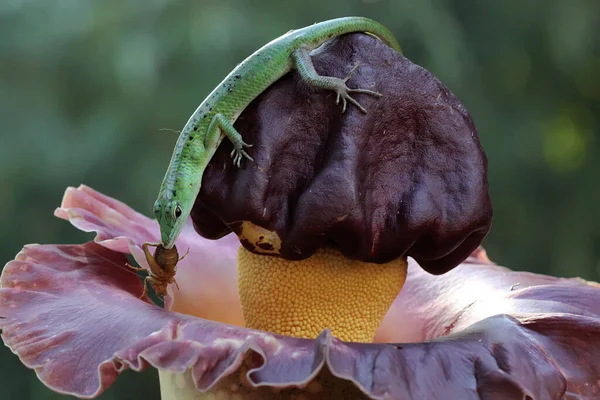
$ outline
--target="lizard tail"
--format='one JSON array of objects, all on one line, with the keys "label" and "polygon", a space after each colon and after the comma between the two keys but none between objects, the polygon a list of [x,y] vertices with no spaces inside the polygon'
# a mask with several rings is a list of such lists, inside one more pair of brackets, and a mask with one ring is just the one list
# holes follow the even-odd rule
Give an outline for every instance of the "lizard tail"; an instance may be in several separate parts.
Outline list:
[{"label": "lizard tail", "polygon": [[369,34],[377,38],[393,49],[402,54],[401,48],[398,42],[395,38],[390,30],[378,22],[368,18],[362,17],[345,17],[321,22],[305,28],[309,31],[308,36],[317,42],[324,42],[334,37],[353,32],[361,32]]}]

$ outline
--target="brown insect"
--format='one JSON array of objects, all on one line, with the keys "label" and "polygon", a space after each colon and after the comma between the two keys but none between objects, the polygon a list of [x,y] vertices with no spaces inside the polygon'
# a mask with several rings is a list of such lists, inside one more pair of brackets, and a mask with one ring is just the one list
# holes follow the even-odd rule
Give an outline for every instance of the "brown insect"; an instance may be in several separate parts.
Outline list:
[{"label": "brown insect", "polygon": [[[149,266],[150,270],[144,280],[144,288],[140,298],[146,296],[148,284],[150,285],[158,296],[163,297],[167,292],[167,285],[174,283],[179,291],[179,287],[175,279],[176,269],[177,263],[187,256],[189,249],[180,259],[176,246],[169,249],[164,248],[160,243],[145,243],[141,246]],[[150,246],[154,246],[156,249],[153,256],[148,248]],[[144,270],[146,269],[126,264],[130,267],[136,270]]]}]

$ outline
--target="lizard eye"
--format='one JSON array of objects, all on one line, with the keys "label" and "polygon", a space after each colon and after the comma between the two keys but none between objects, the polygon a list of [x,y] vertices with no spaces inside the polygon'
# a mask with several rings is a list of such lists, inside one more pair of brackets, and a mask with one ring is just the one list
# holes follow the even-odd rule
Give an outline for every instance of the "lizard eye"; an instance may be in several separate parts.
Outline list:
[{"label": "lizard eye", "polygon": [[175,218],[179,218],[181,216],[182,212],[181,208],[180,206],[176,206],[176,208],[174,210],[174,214]]}]

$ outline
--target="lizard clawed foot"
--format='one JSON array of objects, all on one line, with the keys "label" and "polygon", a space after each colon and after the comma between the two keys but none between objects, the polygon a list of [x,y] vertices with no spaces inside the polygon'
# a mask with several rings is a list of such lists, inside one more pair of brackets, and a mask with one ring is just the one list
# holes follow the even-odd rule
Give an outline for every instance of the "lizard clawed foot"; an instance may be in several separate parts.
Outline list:
[{"label": "lizard clawed foot", "polygon": [[239,169],[241,166],[241,162],[244,157],[251,161],[254,161],[252,157],[242,148],[246,147],[249,148],[253,146],[242,141],[241,142],[240,144],[236,143],[234,144],[234,148],[230,154],[230,155],[233,160],[233,164],[237,166]]},{"label": "lizard clawed foot", "polygon": [[348,101],[352,103],[364,113],[367,113],[366,109],[360,105],[360,103],[353,98],[349,93],[360,93],[369,94],[378,97],[382,97],[381,93],[365,89],[352,89],[347,87],[346,82],[349,80],[360,64],[361,63],[357,63],[352,69],[349,73],[344,79],[340,79],[340,83],[335,90],[337,95],[336,100],[336,105],[339,104],[340,98],[342,99],[342,113],[346,112],[347,102]]},{"label": "lizard clawed foot", "polygon": [[351,78],[354,73],[358,68],[360,64],[360,62],[357,62],[357,63],[351,70],[345,78],[343,80],[345,84],[350,78]]}]

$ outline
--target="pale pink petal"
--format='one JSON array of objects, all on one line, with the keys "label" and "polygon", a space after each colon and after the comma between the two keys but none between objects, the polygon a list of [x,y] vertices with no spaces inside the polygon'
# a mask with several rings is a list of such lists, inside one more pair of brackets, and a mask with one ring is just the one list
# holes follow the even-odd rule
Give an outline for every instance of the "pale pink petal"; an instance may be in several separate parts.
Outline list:
[{"label": "pale pink petal", "polygon": [[[595,398],[600,389],[596,378],[600,375],[600,297],[598,288],[581,282],[558,280],[537,293],[523,292],[516,297],[523,299],[554,300],[560,303],[566,288],[570,295],[566,297],[565,311],[548,313],[541,309],[520,318],[498,315],[478,321],[473,313],[464,314],[472,324],[467,329],[424,343],[402,344],[351,344],[340,342],[324,332],[315,340],[294,339],[208,321],[164,310],[137,299],[141,286],[136,276],[122,266],[125,256],[93,243],[72,246],[29,245],[4,269],[0,282],[0,327],[4,341],[52,390],[84,397],[95,397],[107,388],[120,372],[128,368],[138,371],[150,366],[180,374],[189,370],[195,386],[202,391],[225,386],[230,390],[274,395],[270,388],[277,388],[283,396],[315,389],[309,382],[322,380],[317,388],[326,399],[340,396],[340,391],[355,398],[362,392],[371,398],[414,399],[462,399],[473,398],[532,399]],[[420,300],[448,307],[454,289],[440,284],[441,292],[433,296],[429,289]],[[472,264],[478,268],[462,275],[462,280],[485,282],[486,271],[503,272],[488,264]],[[425,319],[435,331],[440,329],[433,315]],[[412,288],[412,280],[419,277],[412,274],[407,285]],[[531,283],[538,276],[524,275]],[[449,303],[438,301],[439,296]]]},{"label": "pale pink petal", "polygon": [[[600,303],[594,303],[600,296],[600,286],[577,279],[566,279],[524,272],[518,272],[493,264],[486,256],[484,250],[480,248],[462,264],[444,275],[435,276],[426,272],[410,258],[406,284],[386,315],[376,334],[375,342],[423,341],[450,334],[466,328],[475,322],[499,314],[506,314],[525,317],[529,313],[539,313],[566,312],[578,315],[597,317],[600,312]],[[398,321],[410,321],[410,324],[403,325]]]},{"label": "pale pink petal", "polygon": [[104,195],[82,184],[77,188],[70,187],[66,189],[60,208],[55,209],[55,216],[69,221],[77,228],[85,232],[96,232],[95,241],[105,247],[124,253],[130,253],[130,245],[140,247],[145,242],[157,242],[159,235],[158,224],[154,221],[137,212],[125,204]]},{"label": "pale pink petal", "polygon": [[[236,236],[232,234],[214,242],[198,236],[189,220],[176,244],[181,257],[189,250],[189,254],[178,263],[176,278],[180,291],[173,285],[169,286],[165,302],[166,308],[212,320],[243,326],[243,319],[237,286],[236,255],[240,245]],[[159,230],[157,222],[137,212],[125,204],[83,185],[77,188],[67,188],[61,206],[54,211],[57,217],[68,220],[76,227],[87,232],[96,232],[95,242],[105,247],[119,252],[132,254],[138,264],[146,268],[148,267],[140,245],[146,242],[156,243],[159,239]]]}]

